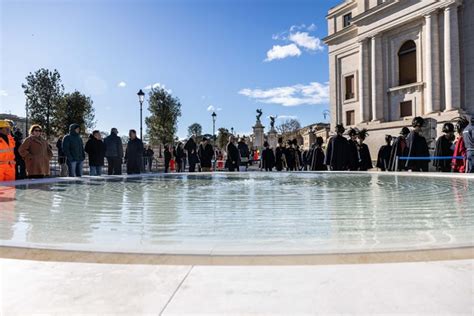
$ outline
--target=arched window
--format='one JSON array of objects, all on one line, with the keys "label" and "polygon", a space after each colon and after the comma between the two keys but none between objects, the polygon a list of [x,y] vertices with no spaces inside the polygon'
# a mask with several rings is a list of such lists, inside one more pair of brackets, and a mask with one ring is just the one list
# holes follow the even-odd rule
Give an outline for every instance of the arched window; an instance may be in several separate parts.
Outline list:
[{"label": "arched window", "polygon": [[417,70],[416,49],[416,45],[414,41],[411,40],[404,43],[400,49],[398,53],[399,61],[399,85],[404,85],[413,83],[417,82]]}]

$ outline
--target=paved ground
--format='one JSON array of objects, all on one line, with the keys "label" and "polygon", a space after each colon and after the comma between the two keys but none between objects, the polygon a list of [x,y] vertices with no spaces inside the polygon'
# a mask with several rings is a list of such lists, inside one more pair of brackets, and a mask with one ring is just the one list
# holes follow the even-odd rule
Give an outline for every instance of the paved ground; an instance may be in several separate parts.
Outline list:
[{"label": "paved ground", "polygon": [[188,315],[192,314],[211,315],[314,315],[343,313],[356,314],[379,314],[474,315],[474,260],[442,261],[434,262],[300,266],[206,266],[102,264],[45,262],[21,260],[0,259],[0,303],[2,315],[54,314],[114,314],[133,315],[137,314]]}]

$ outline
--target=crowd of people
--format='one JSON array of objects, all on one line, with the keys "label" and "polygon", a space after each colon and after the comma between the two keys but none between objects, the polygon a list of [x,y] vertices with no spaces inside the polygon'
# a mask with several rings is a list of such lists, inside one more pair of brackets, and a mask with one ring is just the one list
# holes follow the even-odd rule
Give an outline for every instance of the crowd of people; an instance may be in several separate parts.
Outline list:
[{"label": "crowd of people", "polygon": [[[335,171],[366,171],[374,167],[368,146],[364,142],[369,135],[366,129],[351,128],[347,131],[341,123],[335,127],[335,135],[329,139],[325,150],[323,137],[318,137],[309,149],[303,151],[294,138],[285,142],[279,137],[277,148],[271,148],[268,142],[264,142],[264,148],[261,153],[256,149],[250,149],[243,138],[238,140],[231,134],[224,150],[219,150],[204,136],[197,145],[195,136],[190,137],[187,141],[164,147],[164,171],[182,172],[211,171],[215,169],[232,171],[247,170],[250,165],[258,160],[260,170],[271,171],[301,171],[305,170],[316,171],[330,170]],[[457,118],[454,122],[444,123],[442,130],[443,134],[437,139],[434,155],[430,155],[428,144],[422,132],[425,121],[420,117],[415,117],[412,122],[412,130],[404,126],[397,137],[385,136],[385,144],[379,149],[375,166],[383,171],[428,171],[430,162],[438,172],[474,173],[474,118],[470,122],[464,117]],[[102,139],[101,133],[97,130],[93,131],[84,145],[81,135],[81,126],[72,124],[67,135],[59,138],[56,144],[60,169],[60,176],[79,177],[83,175],[84,163],[87,153],[90,176],[101,176],[107,159],[107,175],[122,175],[122,164],[126,164],[126,174],[139,174],[146,170],[151,171],[154,159],[154,152],[150,146],[145,147],[142,140],[138,138],[135,130],[129,130],[129,138],[125,152],[117,128],[112,128],[110,135]],[[20,130],[15,130],[12,121],[0,120],[0,181],[12,181],[16,179],[49,177],[50,173],[50,162],[53,157],[52,147],[43,136],[41,126],[35,124],[30,127],[28,137],[24,140]]]}]

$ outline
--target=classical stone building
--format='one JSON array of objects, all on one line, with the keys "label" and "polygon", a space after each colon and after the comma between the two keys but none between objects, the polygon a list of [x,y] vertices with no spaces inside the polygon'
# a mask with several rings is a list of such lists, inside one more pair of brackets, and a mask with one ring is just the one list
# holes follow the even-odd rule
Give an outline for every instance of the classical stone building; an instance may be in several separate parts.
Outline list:
[{"label": "classical stone building", "polygon": [[331,124],[342,123],[347,126],[355,126],[359,128],[368,128],[370,136],[367,141],[373,155],[384,142],[384,134],[398,135],[402,126],[409,126],[414,115],[434,119],[438,136],[443,123],[461,115],[474,115],[474,0],[347,0],[331,9],[327,15],[329,34],[324,40],[329,48]]}]

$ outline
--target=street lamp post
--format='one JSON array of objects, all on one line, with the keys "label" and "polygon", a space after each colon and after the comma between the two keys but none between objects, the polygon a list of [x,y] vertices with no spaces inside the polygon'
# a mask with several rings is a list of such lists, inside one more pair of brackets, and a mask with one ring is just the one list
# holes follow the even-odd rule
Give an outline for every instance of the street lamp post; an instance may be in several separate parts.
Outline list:
[{"label": "street lamp post", "polygon": [[25,115],[26,113],[25,122],[25,134],[26,136],[24,137],[28,137],[28,124],[29,126],[28,117],[28,103],[26,100],[25,105]]},{"label": "street lamp post", "polygon": [[212,116],[213,124],[213,145],[215,146],[216,137],[215,132],[215,127],[216,117],[217,115],[214,111],[211,116]]},{"label": "street lamp post", "polygon": [[140,108],[140,138],[143,142],[142,125],[142,106],[144,101],[145,95],[145,93],[140,89],[138,93],[137,94],[139,98]]},{"label": "street lamp post", "polygon": [[234,129],[235,128],[231,127],[231,134],[234,135]]}]

